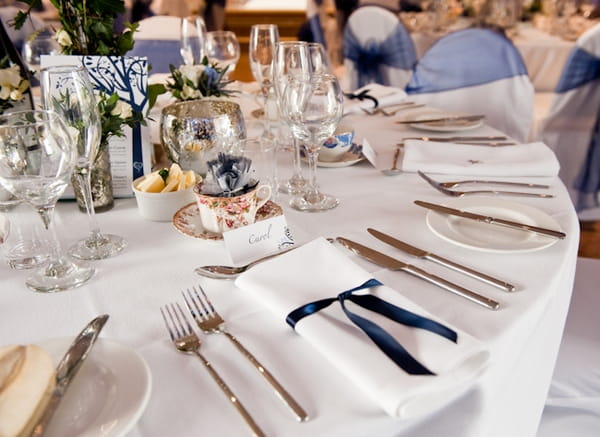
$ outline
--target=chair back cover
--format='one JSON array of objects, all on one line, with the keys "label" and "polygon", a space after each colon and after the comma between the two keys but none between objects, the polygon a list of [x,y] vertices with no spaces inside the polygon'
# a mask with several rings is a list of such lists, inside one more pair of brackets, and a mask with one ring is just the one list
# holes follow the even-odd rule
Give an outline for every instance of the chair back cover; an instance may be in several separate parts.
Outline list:
[{"label": "chair back cover", "polygon": [[417,101],[443,110],[482,114],[486,116],[486,123],[519,141],[526,141],[533,121],[534,90],[521,55],[510,40],[497,31],[481,28],[472,28],[454,32],[440,39],[429,48],[415,66],[411,79],[405,90]]},{"label": "chair back cover", "polygon": [[320,10],[323,4],[323,0],[307,0],[307,18],[309,27],[312,34],[312,41],[320,43],[327,48],[326,38],[324,32],[320,18]]},{"label": "chair back cover", "polygon": [[355,90],[369,83],[373,83],[404,88],[410,78],[412,68],[416,61],[416,51],[412,40],[406,28],[394,13],[384,8],[376,6],[363,6],[354,11],[349,18],[344,33],[343,43],[344,63],[347,77],[346,82],[349,91]]},{"label": "chair back cover", "polygon": [[134,34],[135,41],[134,48],[127,54],[131,56],[144,56],[148,58],[148,64],[151,69],[149,74],[160,73],[170,73],[169,65],[180,66],[183,62],[180,52],[180,34],[181,18],[172,16],[153,16],[140,21],[138,31]]},{"label": "chair back cover", "polygon": [[596,24],[579,38],[565,65],[555,92],[549,113],[541,127],[541,139],[555,151],[561,165],[560,177],[568,188],[575,206],[579,211],[599,206],[598,194],[600,189],[600,24]]}]

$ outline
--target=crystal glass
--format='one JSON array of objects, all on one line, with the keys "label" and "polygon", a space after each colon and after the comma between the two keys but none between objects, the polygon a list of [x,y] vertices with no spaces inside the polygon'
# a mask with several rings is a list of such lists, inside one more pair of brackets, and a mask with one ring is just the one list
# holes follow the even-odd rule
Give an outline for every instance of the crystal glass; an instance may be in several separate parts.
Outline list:
[{"label": "crystal glass", "polygon": [[58,114],[50,111],[21,111],[0,116],[0,183],[18,198],[31,204],[38,213],[48,234],[49,258],[48,262],[26,279],[26,285],[33,290],[41,292],[52,292],[64,290],[82,285],[93,276],[95,269],[87,264],[74,262],[61,254],[60,244],[57,238],[52,220],[56,203],[68,184],[78,155],[68,129]]},{"label": "crystal glass", "polygon": [[196,65],[201,63],[206,53],[205,47],[206,37],[206,27],[203,19],[199,16],[190,16],[181,18],[180,39],[180,52],[183,59],[183,63],[187,65]]},{"label": "crystal glass", "polygon": [[283,109],[290,123],[293,135],[304,142],[309,164],[309,176],[308,185],[304,193],[293,198],[289,205],[298,210],[311,212],[327,210],[336,207],[339,203],[338,198],[319,192],[316,173],[318,154],[323,142],[333,134],[342,116],[343,110],[343,95],[337,79],[332,74],[314,74],[309,79],[294,78],[289,81],[284,92],[284,102]]},{"label": "crystal glass", "polygon": [[237,38],[234,32],[228,31],[213,31],[207,33],[206,45],[205,46],[208,59],[211,64],[216,63],[223,67],[228,66],[228,69],[225,75],[226,80],[235,69],[240,56],[240,46]]},{"label": "crystal glass", "polygon": [[42,69],[41,77],[42,101],[44,108],[55,111],[61,115],[67,126],[71,130],[77,153],[77,157],[74,174],[79,180],[89,221],[90,231],[87,237],[79,241],[69,249],[69,253],[76,258],[88,260],[95,260],[107,258],[116,255],[126,247],[126,242],[122,237],[111,234],[101,234],[94,208],[91,187],[91,169],[98,154],[101,136],[101,121],[96,101],[87,71],[81,66],[56,66]]},{"label": "crystal glass", "polygon": [[28,69],[33,72],[34,77],[39,80],[40,66],[40,59],[42,55],[57,55],[61,53],[61,49],[54,36],[47,33],[41,33],[41,34],[31,39],[28,38],[24,43],[21,52],[23,61],[27,66]]},{"label": "crystal glass", "polygon": [[313,43],[308,43],[309,57],[311,68],[312,73],[320,74],[325,73],[332,73],[331,69],[331,65],[325,48],[322,43],[311,42]]},{"label": "crystal glass", "polygon": [[268,100],[270,91],[273,85],[273,70],[275,46],[279,41],[279,35],[278,26],[273,24],[258,24],[251,27],[249,46],[249,57],[251,69],[255,80],[260,84],[264,102],[264,135],[270,138],[272,136],[270,124],[270,115],[268,111]]},{"label": "crystal glass", "polygon": [[[285,41],[277,43],[275,51],[274,70],[274,89],[279,111],[280,118],[285,122],[289,124],[284,109],[284,91],[289,80],[294,78],[305,79],[309,78],[311,74],[311,66],[309,56],[308,44],[306,42],[290,41]],[[294,195],[301,193],[304,189],[306,182],[302,174],[300,155],[300,148],[296,137],[292,134],[293,160],[293,173],[289,180],[279,188],[283,192]]]}]

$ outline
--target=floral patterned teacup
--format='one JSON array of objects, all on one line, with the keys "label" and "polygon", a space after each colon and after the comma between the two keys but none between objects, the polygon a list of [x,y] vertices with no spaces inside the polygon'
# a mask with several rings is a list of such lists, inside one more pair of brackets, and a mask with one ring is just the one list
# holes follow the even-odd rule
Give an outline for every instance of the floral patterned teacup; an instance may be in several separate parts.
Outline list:
[{"label": "floral patterned teacup", "polygon": [[260,185],[250,191],[235,197],[218,197],[201,193],[201,184],[197,184],[194,188],[194,192],[196,196],[201,223],[205,230],[219,234],[254,223],[256,219],[257,211],[271,198],[272,190],[269,185]]}]

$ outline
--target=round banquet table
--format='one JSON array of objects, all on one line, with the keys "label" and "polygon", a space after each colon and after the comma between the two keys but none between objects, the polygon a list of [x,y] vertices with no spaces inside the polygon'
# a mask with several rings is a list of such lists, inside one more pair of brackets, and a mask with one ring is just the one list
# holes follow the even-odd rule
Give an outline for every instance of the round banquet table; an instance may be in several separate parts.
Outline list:
[{"label": "round banquet table", "polygon": [[[430,436],[449,435],[457,437],[535,436],[555,362],[570,299],[579,239],[578,221],[565,188],[557,177],[529,178],[552,186],[553,199],[529,199],[524,202],[550,215],[567,234],[567,238],[536,252],[493,253],[460,247],[433,234],[425,222],[426,211],[412,203],[417,199],[441,204],[449,200],[411,172],[388,178],[366,161],[347,167],[318,169],[322,190],[339,196],[340,204],[335,210],[314,214],[297,212],[287,206],[288,196],[280,195],[274,201],[281,205],[297,245],[322,237],[344,236],[390,254],[393,250],[367,235],[366,227],[376,228],[443,256],[513,282],[519,291],[506,293],[426,261],[396,254],[400,258],[500,301],[501,309],[490,311],[404,273],[385,270],[337,246],[339,250],[376,277],[434,315],[479,339],[491,352],[490,366],[470,390],[448,405],[407,422],[388,416],[287,325],[235,286],[233,281],[209,279],[195,275],[194,267],[206,264],[230,264],[223,242],[195,239],[178,232],[170,222],[148,222],[139,215],[134,198],[116,200],[115,208],[98,216],[102,231],[124,235],[129,245],[120,256],[96,262],[97,276],[78,289],[52,294],[33,293],[23,284],[28,271],[10,270],[3,262],[0,266],[1,345],[37,343],[59,337],[74,337],[89,320],[101,313],[111,316],[100,337],[118,343],[138,353],[146,361],[152,376],[151,396],[142,415],[117,418],[105,424],[106,436],[118,421],[128,420],[129,436],[249,435],[247,428],[197,359],[177,352],[169,340],[158,309],[168,302],[181,301],[181,291],[201,283],[228,324],[229,329],[256,355],[308,411],[311,420],[299,424],[224,336],[203,336],[203,352],[218,369],[269,436]],[[373,134],[372,143],[384,163],[391,156],[399,129],[411,131],[410,127],[399,128],[391,118],[354,115],[350,121],[357,128],[357,139]],[[72,201],[60,201],[55,219],[64,247],[87,234],[88,221]],[[475,135],[494,132],[485,126],[469,133]]]}]

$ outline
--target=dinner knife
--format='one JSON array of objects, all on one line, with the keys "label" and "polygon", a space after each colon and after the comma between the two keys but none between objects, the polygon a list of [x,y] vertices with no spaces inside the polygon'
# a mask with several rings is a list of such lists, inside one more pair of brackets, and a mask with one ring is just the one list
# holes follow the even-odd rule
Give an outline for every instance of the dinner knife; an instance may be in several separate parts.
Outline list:
[{"label": "dinner knife", "polygon": [[56,385],[51,395],[51,397],[40,418],[33,429],[31,436],[34,437],[42,436],[47,430],[48,425],[60,403],[70,384],[78,372],[81,366],[87,357],[98,336],[109,317],[105,314],[97,317],[90,322],[86,326],[75,339],[59,363],[56,370]]},{"label": "dinner knife", "polygon": [[485,115],[468,115],[464,116],[459,116],[441,117],[437,118],[405,120],[396,121],[396,123],[401,124],[431,123],[438,122],[468,121],[477,121],[485,118]]},{"label": "dinner knife", "polygon": [[418,248],[372,228],[366,230],[372,235],[382,241],[413,256],[435,262],[443,266],[465,274],[469,276],[504,290],[511,292],[515,290],[515,286],[505,281],[493,277],[457,263],[432,253]]},{"label": "dinner knife", "polygon": [[404,271],[462,297],[487,308],[495,310],[499,308],[498,302],[467,289],[444,279],[419,268],[410,264],[407,264],[368,247],[342,237],[337,237],[335,240],[345,247],[372,262],[391,270],[399,270]]},{"label": "dinner knife", "polygon": [[417,200],[413,202],[419,206],[439,212],[469,219],[485,223],[503,226],[524,231],[533,232],[553,237],[560,239],[564,239],[567,235],[563,232],[509,220],[493,217],[452,208],[445,206]]},{"label": "dinner knife", "polygon": [[423,136],[421,137],[406,137],[402,138],[403,141],[408,140],[416,140],[427,141],[442,142],[475,141],[505,141],[509,139],[505,136],[465,136],[443,137],[431,137]]}]

